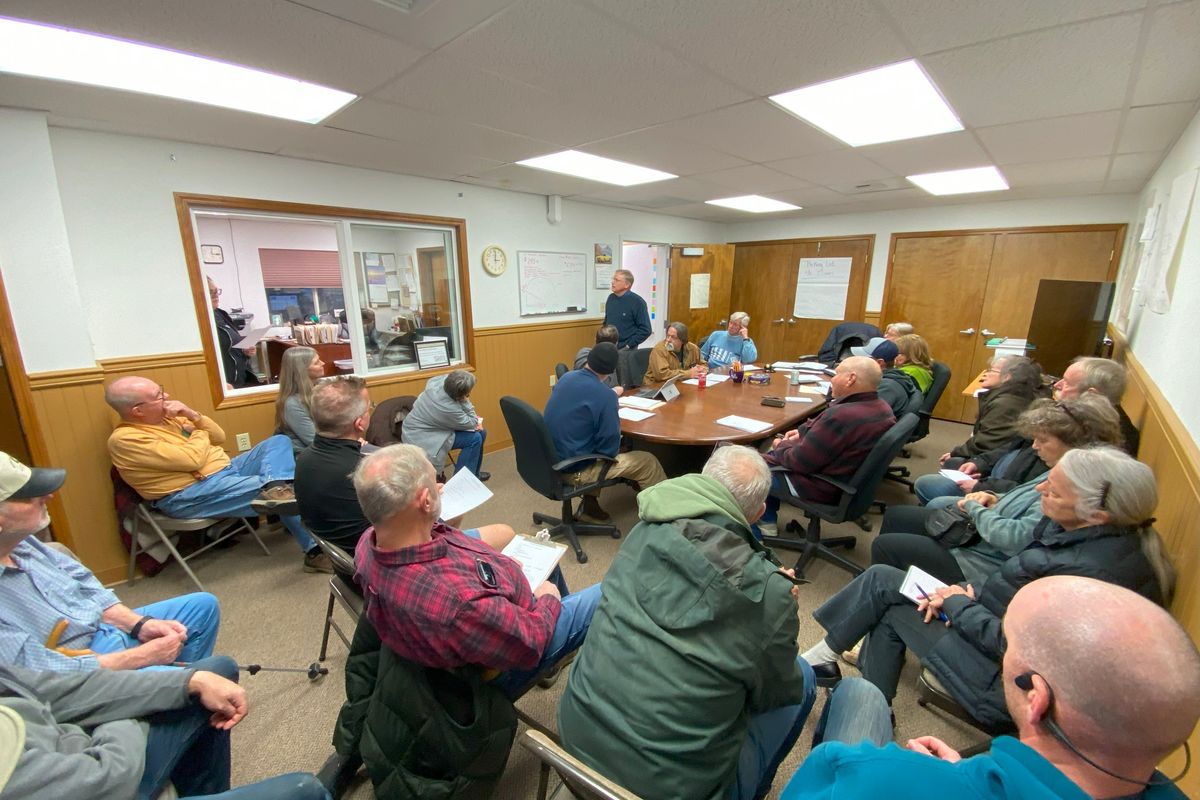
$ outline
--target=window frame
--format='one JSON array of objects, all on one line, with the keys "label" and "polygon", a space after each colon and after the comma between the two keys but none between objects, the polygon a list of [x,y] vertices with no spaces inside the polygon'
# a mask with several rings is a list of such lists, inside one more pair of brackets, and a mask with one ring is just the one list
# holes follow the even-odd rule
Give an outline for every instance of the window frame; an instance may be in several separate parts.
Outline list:
[{"label": "window frame", "polygon": [[474,370],[475,351],[465,219],[406,213],[248,198],[175,192],[174,199],[209,384],[214,407],[220,409],[275,402],[279,384],[270,384],[261,389],[234,394],[226,394],[224,375],[213,332],[212,315],[193,217],[194,212],[215,211],[277,214],[333,221],[336,225],[340,257],[343,262],[343,292],[355,296],[356,288],[345,284],[347,257],[353,264],[353,253],[342,239],[342,224],[382,222],[410,226],[427,226],[447,229],[449,236],[448,257],[453,258],[458,290],[458,313],[461,321],[463,354],[461,363],[430,369],[402,369],[370,371],[364,376],[370,387],[424,379],[456,369]]}]

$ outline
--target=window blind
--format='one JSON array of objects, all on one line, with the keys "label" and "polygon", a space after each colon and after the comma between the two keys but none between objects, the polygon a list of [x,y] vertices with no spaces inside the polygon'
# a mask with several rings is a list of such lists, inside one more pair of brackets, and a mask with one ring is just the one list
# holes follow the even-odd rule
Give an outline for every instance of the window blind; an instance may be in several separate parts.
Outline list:
[{"label": "window blind", "polygon": [[342,288],[339,256],[337,251],[267,248],[260,248],[259,253],[264,288]]}]

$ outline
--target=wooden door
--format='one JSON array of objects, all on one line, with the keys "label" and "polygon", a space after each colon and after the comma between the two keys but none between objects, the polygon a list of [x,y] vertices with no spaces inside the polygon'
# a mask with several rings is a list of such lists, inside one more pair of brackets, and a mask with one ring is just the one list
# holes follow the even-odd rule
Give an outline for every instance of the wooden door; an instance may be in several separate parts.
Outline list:
[{"label": "wooden door", "polygon": [[[688,327],[690,340],[698,344],[703,337],[724,326],[731,309],[730,305],[735,249],[733,245],[723,244],[672,245],[670,257],[670,274],[667,311],[665,322],[682,322]],[[703,254],[698,256],[683,256],[683,247],[703,249]],[[709,291],[703,292],[702,281],[707,281]]]},{"label": "wooden door", "polygon": [[[789,360],[805,354],[816,354],[834,326],[845,321],[861,321],[864,315],[868,282],[868,266],[873,240],[869,238],[839,239],[799,243],[793,255],[793,264],[788,281],[780,292],[785,303],[785,317],[782,359]],[[839,318],[827,319],[797,318],[793,315],[800,258],[840,258],[851,258],[850,280],[844,308]]]},{"label": "wooden door", "polygon": [[900,235],[893,237],[892,265],[888,277],[882,314],[883,324],[894,321],[910,322],[918,333],[928,341],[933,358],[946,364],[952,371],[951,380],[934,411],[934,417],[959,421],[966,413],[973,419],[976,404],[964,398],[961,392],[980,370],[974,369],[975,349],[995,237],[993,233],[967,235]]},{"label": "wooden door", "polygon": [[422,318],[426,328],[450,324],[449,283],[445,252],[444,248],[418,248],[417,253]]},{"label": "wooden door", "polygon": [[788,284],[788,269],[794,284],[797,245],[791,242],[774,244],[768,243],[736,246],[733,286],[731,294],[731,311],[743,311],[750,315],[750,334],[758,350],[758,364],[769,363],[784,358],[784,346],[787,298],[780,287]]}]

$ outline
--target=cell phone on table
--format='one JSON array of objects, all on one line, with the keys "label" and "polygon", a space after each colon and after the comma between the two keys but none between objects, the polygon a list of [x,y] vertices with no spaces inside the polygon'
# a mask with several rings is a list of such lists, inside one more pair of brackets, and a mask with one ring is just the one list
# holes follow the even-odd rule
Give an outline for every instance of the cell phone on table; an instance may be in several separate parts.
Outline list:
[{"label": "cell phone on table", "polygon": [[786,402],[782,397],[776,396],[768,396],[762,396],[760,403],[763,405],[781,408],[785,407]]}]

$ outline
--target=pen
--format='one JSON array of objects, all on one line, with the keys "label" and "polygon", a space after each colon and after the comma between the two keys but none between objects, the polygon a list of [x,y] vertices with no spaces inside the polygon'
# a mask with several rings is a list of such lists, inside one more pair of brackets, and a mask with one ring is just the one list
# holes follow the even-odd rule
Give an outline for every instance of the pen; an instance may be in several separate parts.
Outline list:
[{"label": "pen", "polygon": [[[921,594],[924,600],[931,603],[931,599],[927,592],[918,584],[913,583]],[[949,622],[948,618],[945,613],[939,610],[937,616],[940,621]]]}]

